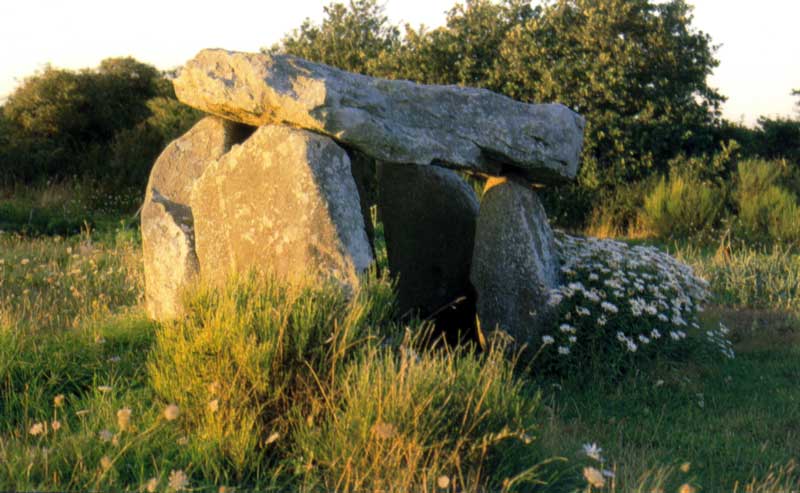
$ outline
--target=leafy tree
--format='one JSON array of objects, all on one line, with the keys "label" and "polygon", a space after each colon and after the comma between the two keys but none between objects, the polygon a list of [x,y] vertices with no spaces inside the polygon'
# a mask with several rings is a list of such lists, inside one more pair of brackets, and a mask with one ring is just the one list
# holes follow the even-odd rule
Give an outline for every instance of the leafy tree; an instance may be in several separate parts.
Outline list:
[{"label": "leafy tree", "polygon": [[494,66],[499,57],[501,45],[510,30],[537,16],[541,9],[531,7],[530,0],[504,0],[498,3],[490,0],[467,0],[465,4],[457,3],[448,13],[445,26],[432,30],[422,27],[416,30],[407,25],[404,41],[394,55],[394,77],[432,84],[455,84],[499,90],[499,86],[493,79]]},{"label": "leafy tree", "polygon": [[[3,109],[0,127],[0,176],[5,181],[27,181],[74,176],[83,176],[102,180],[118,185],[139,185],[159,151],[178,131],[182,131],[198,117],[196,112],[182,108],[175,99],[171,83],[155,68],[131,58],[111,58],[102,61],[98,68],[75,71],[47,67],[41,72],[27,78],[9,97]],[[136,164],[137,170],[131,172],[123,167]],[[164,107],[173,117],[165,115]],[[163,99],[174,102],[165,105]]]},{"label": "leafy tree", "polygon": [[347,6],[337,2],[325,8],[325,18],[320,26],[307,21],[271,51],[287,52],[349,70],[389,78],[403,78],[425,83],[456,84],[489,88],[526,102],[563,102],[587,117],[582,183],[586,186],[612,185],[647,175],[653,171],[666,171],[668,160],[680,153],[710,152],[718,145],[711,130],[717,124],[722,96],[707,85],[706,78],[718,63],[709,36],[692,28],[691,8],[682,0],[657,3],[653,0],[558,0],[534,7],[529,0],[470,0],[455,5],[448,14],[445,26],[431,30],[406,26],[403,38],[387,21],[375,0],[351,0]]},{"label": "leafy tree", "polygon": [[292,54],[310,60],[353,72],[373,75],[383,71],[380,67],[386,53],[394,49],[399,42],[399,29],[390,25],[382,7],[374,0],[350,0],[347,5],[337,2],[324,7],[324,19],[320,25],[315,25],[308,17],[300,27],[282,39],[281,43],[268,49],[262,48],[264,52]]},{"label": "leafy tree", "polygon": [[[797,97],[800,98],[800,93],[800,89],[795,89],[792,91],[792,95]],[[800,99],[796,102],[796,104],[798,113],[800,113]]]},{"label": "leafy tree", "polygon": [[587,118],[582,181],[587,186],[612,185],[647,175],[655,166],[663,170],[669,158],[682,150],[688,153],[710,145],[711,136],[708,130],[716,121],[723,97],[706,83],[706,78],[718,64],[709,36],[691,28],[691,8],[682,0],[673,0],[657,4],[649,0],[558,0],[543,8],[540,14],[511,30],[505,38],[495,65],[493,84],[506,94],[522,101],[538,102],[555,101],[569,105]]},{"label": "leafy tree", "polygon": [[758,137],[757,154],[763,158],[772,159],[779,159],[783,158],[800,165],[800,120],[781,117],[772,118],[762,117],[758,119]]}]

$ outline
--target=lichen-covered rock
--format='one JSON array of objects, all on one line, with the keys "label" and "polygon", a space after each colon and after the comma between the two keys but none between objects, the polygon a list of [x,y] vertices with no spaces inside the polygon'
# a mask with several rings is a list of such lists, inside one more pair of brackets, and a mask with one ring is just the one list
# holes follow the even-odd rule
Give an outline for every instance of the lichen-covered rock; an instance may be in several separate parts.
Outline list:
[{"label": "lichen-covered rock", "polygon": [[380,163],[378,168],[379,208],[384,228],[390,272],[398,277],[398,302],[401,313],[417,309],[424,317],[462,297],[473,297],[469,279],[477,217],[479,206],[474,190],[455,172],[441,167]]},{"label": "lichen-covered rock", "polygon": [[230,275],[254,270],[275,275],[291,283],[305,282],[310,279],[333,280],[351,290],[359,285],[358,275],[373,261],[347,153],[328,137],[283,125],[267,125],[256,130],[241,146],[237,146],[207,168],[193,189],[191,203],[195,226],[196,248],[203,279],[217,284]]},{"label": "lichen-covered rock", "polygon": [[251,127],[209,115],[202,119],[186,133],[169,144],[156,161],[150,173],[146,193],[146,200],[149,200],[152,189],[157,189],[162,196],[173,202],[188,206],[194,182],[203,172],[209,163],[219,158],[230,149],[232,145],[243,142],[252,131]]},{"label": "lichen-covered rock", "polygon": [[525,104],[488,90],[455,86],[420,85],[408,81],[379,79],[351,73],[291,56],[243,53],[212,49],[203,51],[185,64],[174,84],[177,96],[184,103],[207,112],[247,124],[285,123],[323,133],[380,161],[425,165],[440,164],[487,174],[499,174],[511,166],[532,180],[544,183],[575,179],[583,138],[584,118],[560,104]]},{"label": "lichen-covered rock", "polygon": [[151,317],[160,320],[166,320],[178,316],[181,312],[180,291],[196,278],[197,262],[194,247],[192,214],[189,205],[191,191],[195,181],[210,163],[222,156],[234,144],[243,141],[251,130],[244,125],[212,117],[206,117],[201,120],[185,134],[169,144],[156,161],[151,171],[141,215],[141,224],[144,266],[146,310]]},{"label": "lichen-covered rock", "polygon": [[477,312],[484,330],[491,330],[498,326],[513,336],[520,344],[537,342],[543,328],[542,324],[552,315],[547,303],[550,290],[558,287],[559,280],[558,259],[554,238],[543,207],[534,191],[529,185],[503,178],[490,180],[487,184],[481,202],[478,218],[470,278],[477,292]]},{"label": "lichen-covered rock", "polygon": [[167,320],[175,318],[182,313],[181,292],[198,277],[199,267],[194,247],[193,222],[189,207],[167,200],[154,189],[151,193],[149,199],[142,209],[141,220],[146,287],[145,291],[147,312],[150,317],[157,320]]}]

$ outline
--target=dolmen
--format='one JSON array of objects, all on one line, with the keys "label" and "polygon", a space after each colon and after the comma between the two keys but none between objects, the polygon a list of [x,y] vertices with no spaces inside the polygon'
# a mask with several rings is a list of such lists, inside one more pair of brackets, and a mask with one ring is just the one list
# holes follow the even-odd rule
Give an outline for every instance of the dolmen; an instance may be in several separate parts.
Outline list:
[{"label": "dolmen", "polygon": [[[152,318],[163,321],[182,316],[182,292],[195,281],[222,282],[231,275],[252,270],[274,274],[287,282],[330,281],[350,293],[357,291],[363,275],[375,262],[373,215],[376,211],[383,226],[389,269],[396,278],[400,312],[427,317],[462,299],[473,299],[483,330],[499,327],[521,342],[532,342],[547,315],[548,292],[559,285],[558,259],[553,235],[535,188],[568,182],[577,176],[585,119],[561,104],[525,104],[487,90],[454,86],[423,85],[401,80],[386,80],[350,73],[288,55],[269,55],[210,49],[202,51],[184,66],[173,84],[179,101],[209,114],[165,149],[152,168],[141,216],[147,311]],[[480,199],[464,176],[470,175],[486,182]]]}]

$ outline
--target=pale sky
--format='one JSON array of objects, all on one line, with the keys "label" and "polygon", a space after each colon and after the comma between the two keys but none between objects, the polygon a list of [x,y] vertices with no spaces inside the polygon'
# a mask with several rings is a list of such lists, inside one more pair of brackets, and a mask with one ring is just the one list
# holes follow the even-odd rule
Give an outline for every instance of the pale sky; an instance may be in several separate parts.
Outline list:
[{"label": "pale sky", "polygon": [[[103,58],[128,55],[163,69],[180,65],[207,46],[243,51],[254,51],[279,41],[283,34],[300,25],[304,17],[321,20],[323,7],[329,0],[44,0],[0,0],[0,100],[13,90],[20,80],[49,63],[56,67],[71,68],[96,67]],[[800,88],[800,0],[689,0],[695,7],[694,27],[710,34],[715,44],[722,45],[716,55],[722,61],[709,82],[729,98],[723,108],[726,118],[751,124],[761,115],[793,115],[796,98],[790,96],[791,88]],[[435,27],[444,23],[446,13],[458,0],[384,0],[387,15],[393,23],[407,22]]]}]

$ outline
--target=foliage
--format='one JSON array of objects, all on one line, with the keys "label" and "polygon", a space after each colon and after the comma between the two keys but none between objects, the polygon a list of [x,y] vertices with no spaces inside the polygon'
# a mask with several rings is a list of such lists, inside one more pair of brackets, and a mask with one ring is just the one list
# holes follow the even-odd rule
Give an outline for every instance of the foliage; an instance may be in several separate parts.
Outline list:
[{"label": "foliage", "polygon": [[[373,292],[364,292],[350,303],[336,288],[292,290],[276,280],[251,277],[233,282],[222,291],[207,287],[196,294],[189,306],[187,319],[163,326],[157,333],[156,345],[149,359],[148,367],[154,389],[164,398],[187,410],[187,419],[204,445],[202,455],[196,459],[209,477],[238,481],[255,480],[265,461],[274,462],[283,447],[271,446],[270,436],[275,433],[285,437],[291,430],[288,414],[295,404],[304,413],[320,411],[304,407],[316,387],[315,379],[332,382],[352,355],[350,350],[370,335],[370,322],[383,323],[387,315],[386,284],[375,283]],[[230,465],[219,471],[220,464]],[[212,409],[209,402],[217,402]]]},{"label": "foliage", "polygon": [[758,147],[755,151],[756,154],[765,159],[785,159],[800,167],[800,120],[788,118],[777,117],[773,118],[762,117],[758,119]]},{"label": "foliage", "polygon": [[105,184],[92,181],[70,179],[54,183],[46,183],[39,185],[28,185],[18,184],[5,188],[0,188],[0,231],[32,236],[47,235],[74,235],[87,229],[112,227],[119,227],[119,213],[133,215],[141,203],[141,191],[128,189],[109,191],[109,187]]},{"label": "foliage", "polygon": [[379,67],[387,52],[392,50],[399,42],[399,32],[397,28],[388,24],[388,20],[377,0],[350,0],[347,5],[337,2],[324,6],[324,19],[320,25],[315,25],[307,18],[300,27],[282,39],[281,43],[265,51],[276,53],[286,53],[353,72],[372,75],[381,71]]},{"label": "foliage", "polygon": [[642,215],[643,227],[661,239],[678,238],[686,238],[697,234],[708,233],[720,218],[725,202],[725,191],[714,185],[678,176],[671,176],[669,180],[663,177],[645,199]]},{"label": "foliage", "polygon": [[389,77],[407,79],[430,84],[457,84],[465,86],[489,88],[498,92],[502,89],[494,79],[495,66],[500,57],[500,49],[508,33],[515,27],[538,15],[540,9],[531,7],[529,0],[504,0],[497,2],[489,0],[468,0],[465,4],[457,3],[448,13],[445,26],[430,31],[423,26],[415,30],[407,25],[403,42],[393,55],[393,71]]},{"label": "foliage", "polygon": [[645,175],[652,169],[664,168],[667,160],[680,150],[691,151],[705,142],[707,129],[713,122],[722,97],[707,85],[706,78],[717,64],[709,36],[691,28],[691,8],[681,0],[657,3],[646,0],[560,0],[546,6],[541,13],[510,31],[501,48],[501,56],[495,66],[494,79],[504,93],[523,102],[557,101],[568,105],[587,118],[582,177],[585,185],[615,184]]},{"label": "foliage", "polygon": [[529,0],[470,0],[451,9],[444,27],[433,29],[407,27],[401,40],[396,28],[389,26],[375,0],[364,0],[326,6],[323,23],[318,26],[308,21],[271,51],[285,51],[346,69],[388,78],[403,78],[425,83],[456,84],[489,88],[525,102],[562,102],[588,117],[582,183],[591,187],[613,184],[648,174],[651,167],[665,169],[667,160],[681,150],[688,152],[711,145],[709,129],[714,123],[722,97],[706,85],[706,77],[717,64],[709,37],[691,28],[690,7],[682,0],[658,3],[647,0],[562,0],[534,8]]},{"label": "foliage", "polygon": [[653,247],[631,246],[616,241],[574,237],[562,234],[556,239],[562,259],[562,270],[566,284],[552,291],[549,304],[558,313],[556,326],[543,334],[536,364],[561,374],[574,374],[578,363],[581,371],[614,377],[641,367],[644,362],[658,358],[681,359],[699,346],[718,350],[732,359],[733,353],[724,327],[702,333],[697,314],[708,295],[705,281],[695,276],[691,268]]},{"label": "foliage", "polygon": [[[163,100],[174,100],[171,84],[153,67],[130,58],[105,59],[95,70],[72,71],[47,67],[41,72],[27,78],[9,97],[3,108],[0,129],[0,176],[4,182],[31,182],[44,179],[59,180],[75,176],[111,181],[115,185],[141,185],[143,172],[109,172],[106,163],[109,159],[123,161],[136,154],[151,161],[167,141],[186,129],[197,117],[195,112],[167,104]],[[122,133],[143,126],[136,140],[138,149],[127,152],[124,144],[114,142],[127,139]],[[169,110],[173,115],[165,115],[163,110]],[[137,164],[125,162],[125,167]]]},{"label": "foliage", "polygon": [[800,207],[797,195],[785,187],[782,183],[793,183],[792,174],[796,172],[789,168],[785,162],[757,160],[748,160],[739,163],[736,188],[734,196],[738,212],[737,225],[745,237],[755,242],[776,241],[796,244],[800,243],[800,224],[797,220],[800,215]]},{"label": "foliage", "polygon": [[602,237],[612,237],[629,235],[634,236],[642,228],[639,223],[645,198],[653,186],[652,178],[619,185],[612,189],[594,194],[593,209],[591,214],[583,224],[579,224],[578,229],[585,227],[588,235]]}]

